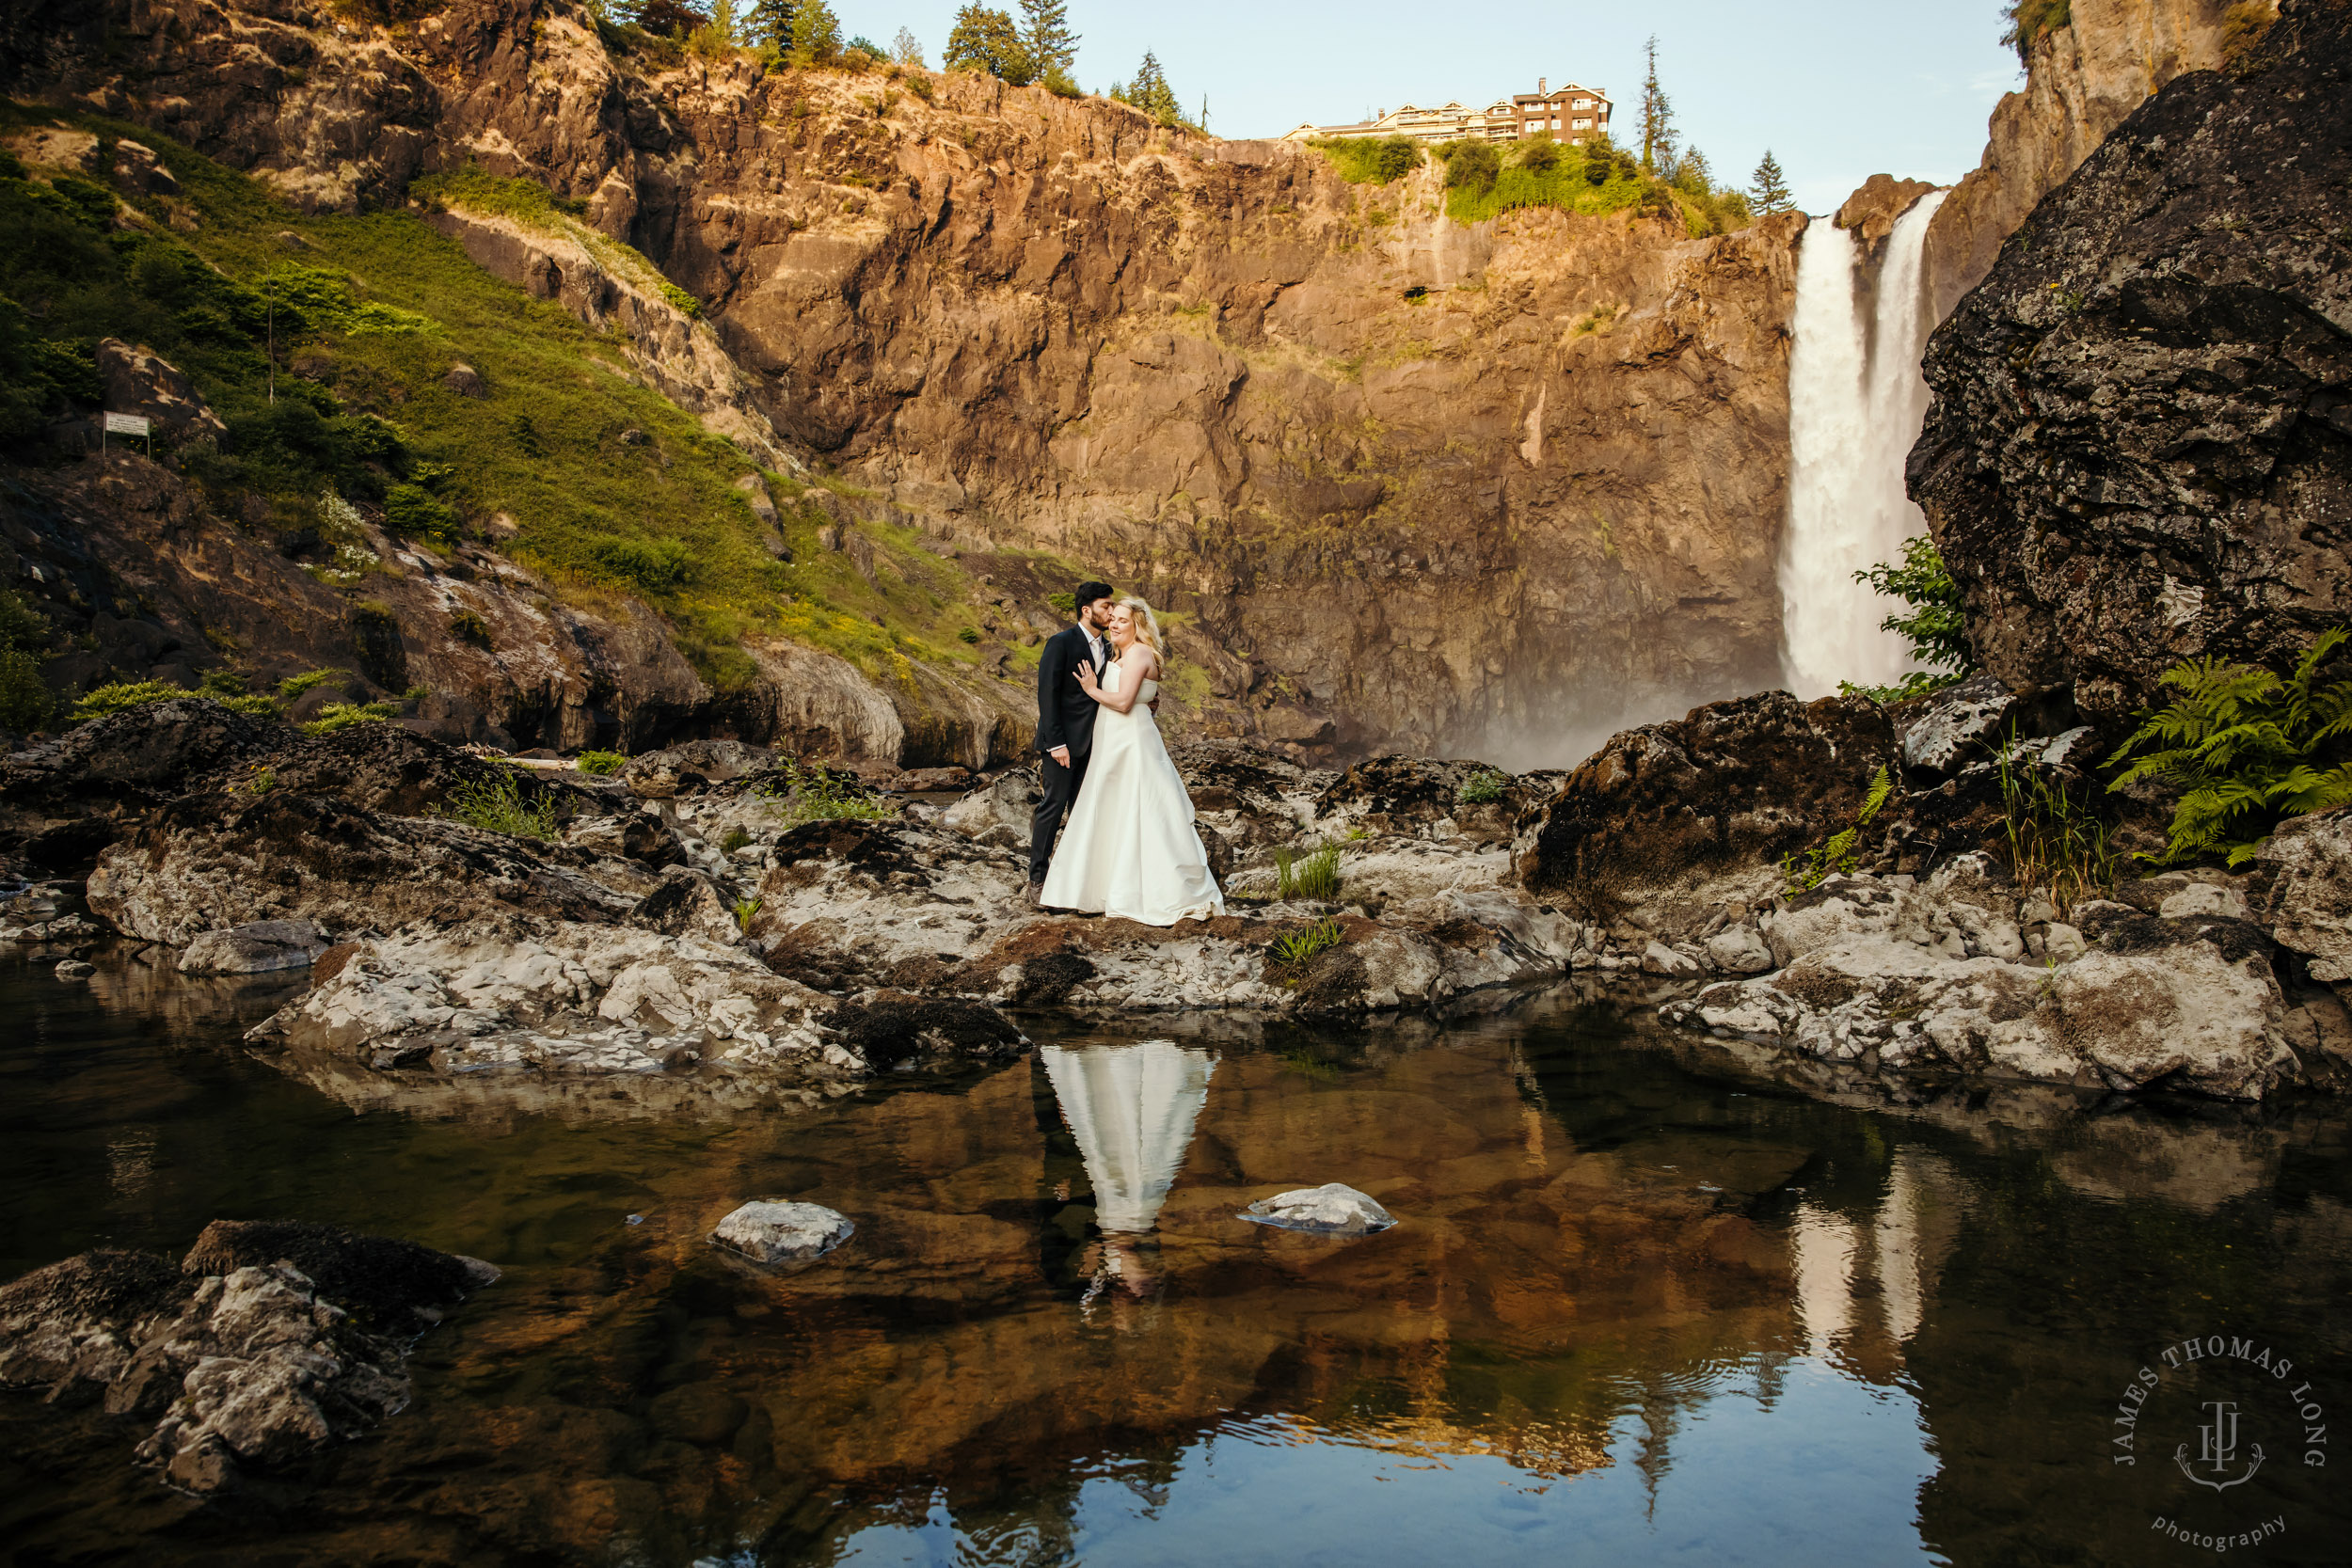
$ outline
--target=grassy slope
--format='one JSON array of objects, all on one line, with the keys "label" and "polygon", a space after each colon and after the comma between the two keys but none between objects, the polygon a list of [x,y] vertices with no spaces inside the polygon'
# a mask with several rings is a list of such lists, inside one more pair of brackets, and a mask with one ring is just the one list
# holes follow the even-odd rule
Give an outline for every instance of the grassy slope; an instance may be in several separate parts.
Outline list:
[{"label": "grassy slope", "polygon": [[[0,133],[55,123],[152,146],[182,186],[183,199],[132,198],[149,224],[110,234],[47,186],[63,171],[32,167],[30,182],[0,178],[0,293],[24,308],[35,334],[84,355],[104,335],[148,344],[187,372],[233,433],[223,451],[180,454],[226,515],[262,497],[277,528],[291,533],[320,527],[319,492],[329,486],[367,509],[423,489],[470,531],[505,513],[521,531],[505,548],[586,606],[634,593],[670,618],[681,647],[714,684],[731,686],[752,673],[739,642],[748,635],[785,636],[846,655],[870,673],[886,674],[894,656],[955,666],[977,657],[957,634],[973,622],[966,574],[902,531],[874,528],[878,587],[860,578],[846,556],[817,547],[817,516],[796,504],[800,483],[768,474],[797,562],[771,562],[735,481],[756,465],[671,403],[628,380],[619,343],[482,271],[412,212],[307,217],[274,198],[266,187],[141,128],[0,103]],[[457,360],[473,366],[490,389],[485,400],[451,391],[442,379]],[[303,313],[295,300],[320,297],[319,272],[348,282],[350,299]],[[276,297],[277,403],[268,401],[268,301]]]},{"label": "grassy slope", "polygon": [[[1527,144],[1501,144],[1504,161],[1491,185],[1454,185],[1446,190],[1446,214],[1466,226],[1520,208],[1548,207],[1588,216],[1632,210],[1647,200],[1669,199],[1692,238],[1742,228],[1750,219],[1744,206],[1726,201],[1722,191],[1702,197],[1643,174],[1629,161],[1617,161],[1601,184],[1587,180],[1583,151],[1576,144],[1558,144],[1559,159],[1556,167],[1542,172],[1518,164]],[[1350,183],[1387,184],[1395,176],[1381,161],[1377,139],[1311,141]],[[1414,149],[1417,160],[1424,150]]]}]

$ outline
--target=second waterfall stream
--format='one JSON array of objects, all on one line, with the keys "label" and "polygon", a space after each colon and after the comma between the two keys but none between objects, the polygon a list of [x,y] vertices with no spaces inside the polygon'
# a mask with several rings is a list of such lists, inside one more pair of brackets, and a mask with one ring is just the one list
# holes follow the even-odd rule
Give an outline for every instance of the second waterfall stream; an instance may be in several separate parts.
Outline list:
[{"label": "second waterfall stream", "polygon": [[1928,226],[1946,193],[1937,190],[1917,201],[1895,223],[1873,283],[1852,233],[1819,219],[1808,228],[1799,247],[1789,376],[1790,414],[1789,502],[1780,574],[1787,681],[1797,696],[1808,700],[1834,692],[1841,682],[1890,685],[1911,666],[1903,640],[1879,627],[1891,604],[1852,575],[1881,562],[1899,561],[1903,540],[1925,531],[1924,517],[1904,491],[1904,461],[1920,430],[1929,397],[1919,364],[1932,322],[1920,265]]}]

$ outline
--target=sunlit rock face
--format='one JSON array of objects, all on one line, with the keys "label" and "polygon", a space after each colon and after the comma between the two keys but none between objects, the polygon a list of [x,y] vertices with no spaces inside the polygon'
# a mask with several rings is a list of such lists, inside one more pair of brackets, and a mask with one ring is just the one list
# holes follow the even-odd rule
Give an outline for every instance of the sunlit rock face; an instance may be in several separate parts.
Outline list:
[{"label": "sunlit rock face", "polygon": [[2342,237],[2352,220],[2352,102],[2343,86],[2352,56],[2352,18],[2327,5],[2293,5],[2232,73],[2201,72],[2172,82],[2139,109],[2047,200],[1931,341],[1924,369],[1935,400],[1909,464],[1909,483],[1965,596],[1970,641],[1985,667],[2019,692],[2069,683],[2085,718],[2115,725],[2162,696],[2164,671],[2209,656],[2285,669],[2319,631],[2344,620],[2352,498],[2352,357],[2341,325],[2352,314],[2352,276]]},{"label": "sunlit rock face", "polygon": [[[348,19],[200,0],[65,18],[14,88],[99,103],[262,175],[294,200],[329,209],[395,201],[415,173],[471,159],[587,202],[586,220],[639,246],[699,301],[709,328],[644,309],[618,313],[639,372],[755,443],[769,425],[883,494],[885,510],[946,541],[1050,548],[1186,613],[1177,648],[1209,673],[1196,724],[1292,742],[1478,751],[1513,765],[1571,762],[1616,727],[1770,680],[1779,640],[1774,571],[1785,489],[1787,318],[1798,214],[1705,240],[1657,217],[1520,213],[1467,230],[1446,219],[1435,166],[1387,187],[1346,185],[1311,149],[1170,135],[1124,106],[957,74],[903,79],[610,55],[583,12],[514,0],[438,10],[395,34]],[[591,316],[594,279],[547,245],[484,244],[478,260]]]},{"label": "sunlit rock face", "polygon": [[2222,63],[2229,7],[2211,0],[2078,0],[2069,8],[2070,24],[2048,31],[2031,47],[2025,87],[2004,96],[1990,120],[1989,140],[1979,166],[1963,178],[1935,217],[1928,241],[1928,266],[1935,317],[1941,319],[1990,271],[2004,243],[2046,194],[2057,188],[2144,99],[2185,72],[2214,70]]}]

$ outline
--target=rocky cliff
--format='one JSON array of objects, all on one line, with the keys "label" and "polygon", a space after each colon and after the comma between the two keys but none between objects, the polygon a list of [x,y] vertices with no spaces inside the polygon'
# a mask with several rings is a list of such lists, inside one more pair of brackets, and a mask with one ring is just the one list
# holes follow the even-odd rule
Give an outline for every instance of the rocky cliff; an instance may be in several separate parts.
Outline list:
[{"label": "rocky cliff", "polygon": [[2176,80],[2132,115],[2006,246],[1991,274],[1932,337],[1924,370],[1935,399],[1910,464],[1910,484],[1966,598],[1971,641],[1986,668],[2018,690],[2070,683],[2086,718],[2114,721],[2154,697],[2165,668],[2206,655],[2285,668],[2316,632],[2344,619],[2352,533],[2352,11],[2308,0],[2294,5],[2230,73],[2198,72]]},{"label": "rocky cliff", "polygon": [[2008,236],[2149,96],[2184,72],[2214,69],[2222,62],[2226,41],[2256,25],[2268,6],[2218,0],[2072,0],[2069,23],[2043,33],[2027,50],[2027,80],[2022,90],[2005,95],[1990,119],[1988,143],[1979,168],[1965,176],[1938,211],[1929,231],[1925,265],[1935,320],[1947,318],[1962,296],[1985,277]]},{"label": "rocky cliff", "polygon": [[392,29],[286,0],[119,0],[70,15],[17,5],[0,42],[11,92],[103,107],[249,170],[313,208],[397,205],[417,173],[471,163],[581,202],[582,230],[632,244],[693,297],[729,367],[653,309],[614,312],[559,245],[513,236],[477,244],[488,215],[443,203],[477,261],[632,335],[640,373],[711,420],[782,439],[880,496],[881,521],[914,524],[945,548],[1053,551],[1177,610],[1179,648],[1206,677],[1188,694],[1194,728],[1299,743],[1480,750],[1515,762],[1571,760],[1622,721],[1768,682],[1777,670],[1776,559],[1786,471],[1786,321],[1799,217],[1703,240],[1658,218],[1522,213],[1468,230],[1443,218],[1434,169],[1384,187],[1348,185],[1311,149],[1171,135],[1120,105],[956,75],[787,71],[615,46],[585,11],[555,0],[467,0]]}]

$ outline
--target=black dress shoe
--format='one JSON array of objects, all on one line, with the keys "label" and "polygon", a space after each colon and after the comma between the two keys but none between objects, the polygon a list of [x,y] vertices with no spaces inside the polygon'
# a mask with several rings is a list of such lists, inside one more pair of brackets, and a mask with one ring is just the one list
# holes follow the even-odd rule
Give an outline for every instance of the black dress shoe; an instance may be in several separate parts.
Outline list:
[{"label": "black dress shoe", "polygon": [[1041,881],[1033,881],[1026,884],[1023,900],[1031,908],[1041,908],[1041,895],[1045,885]]}]

